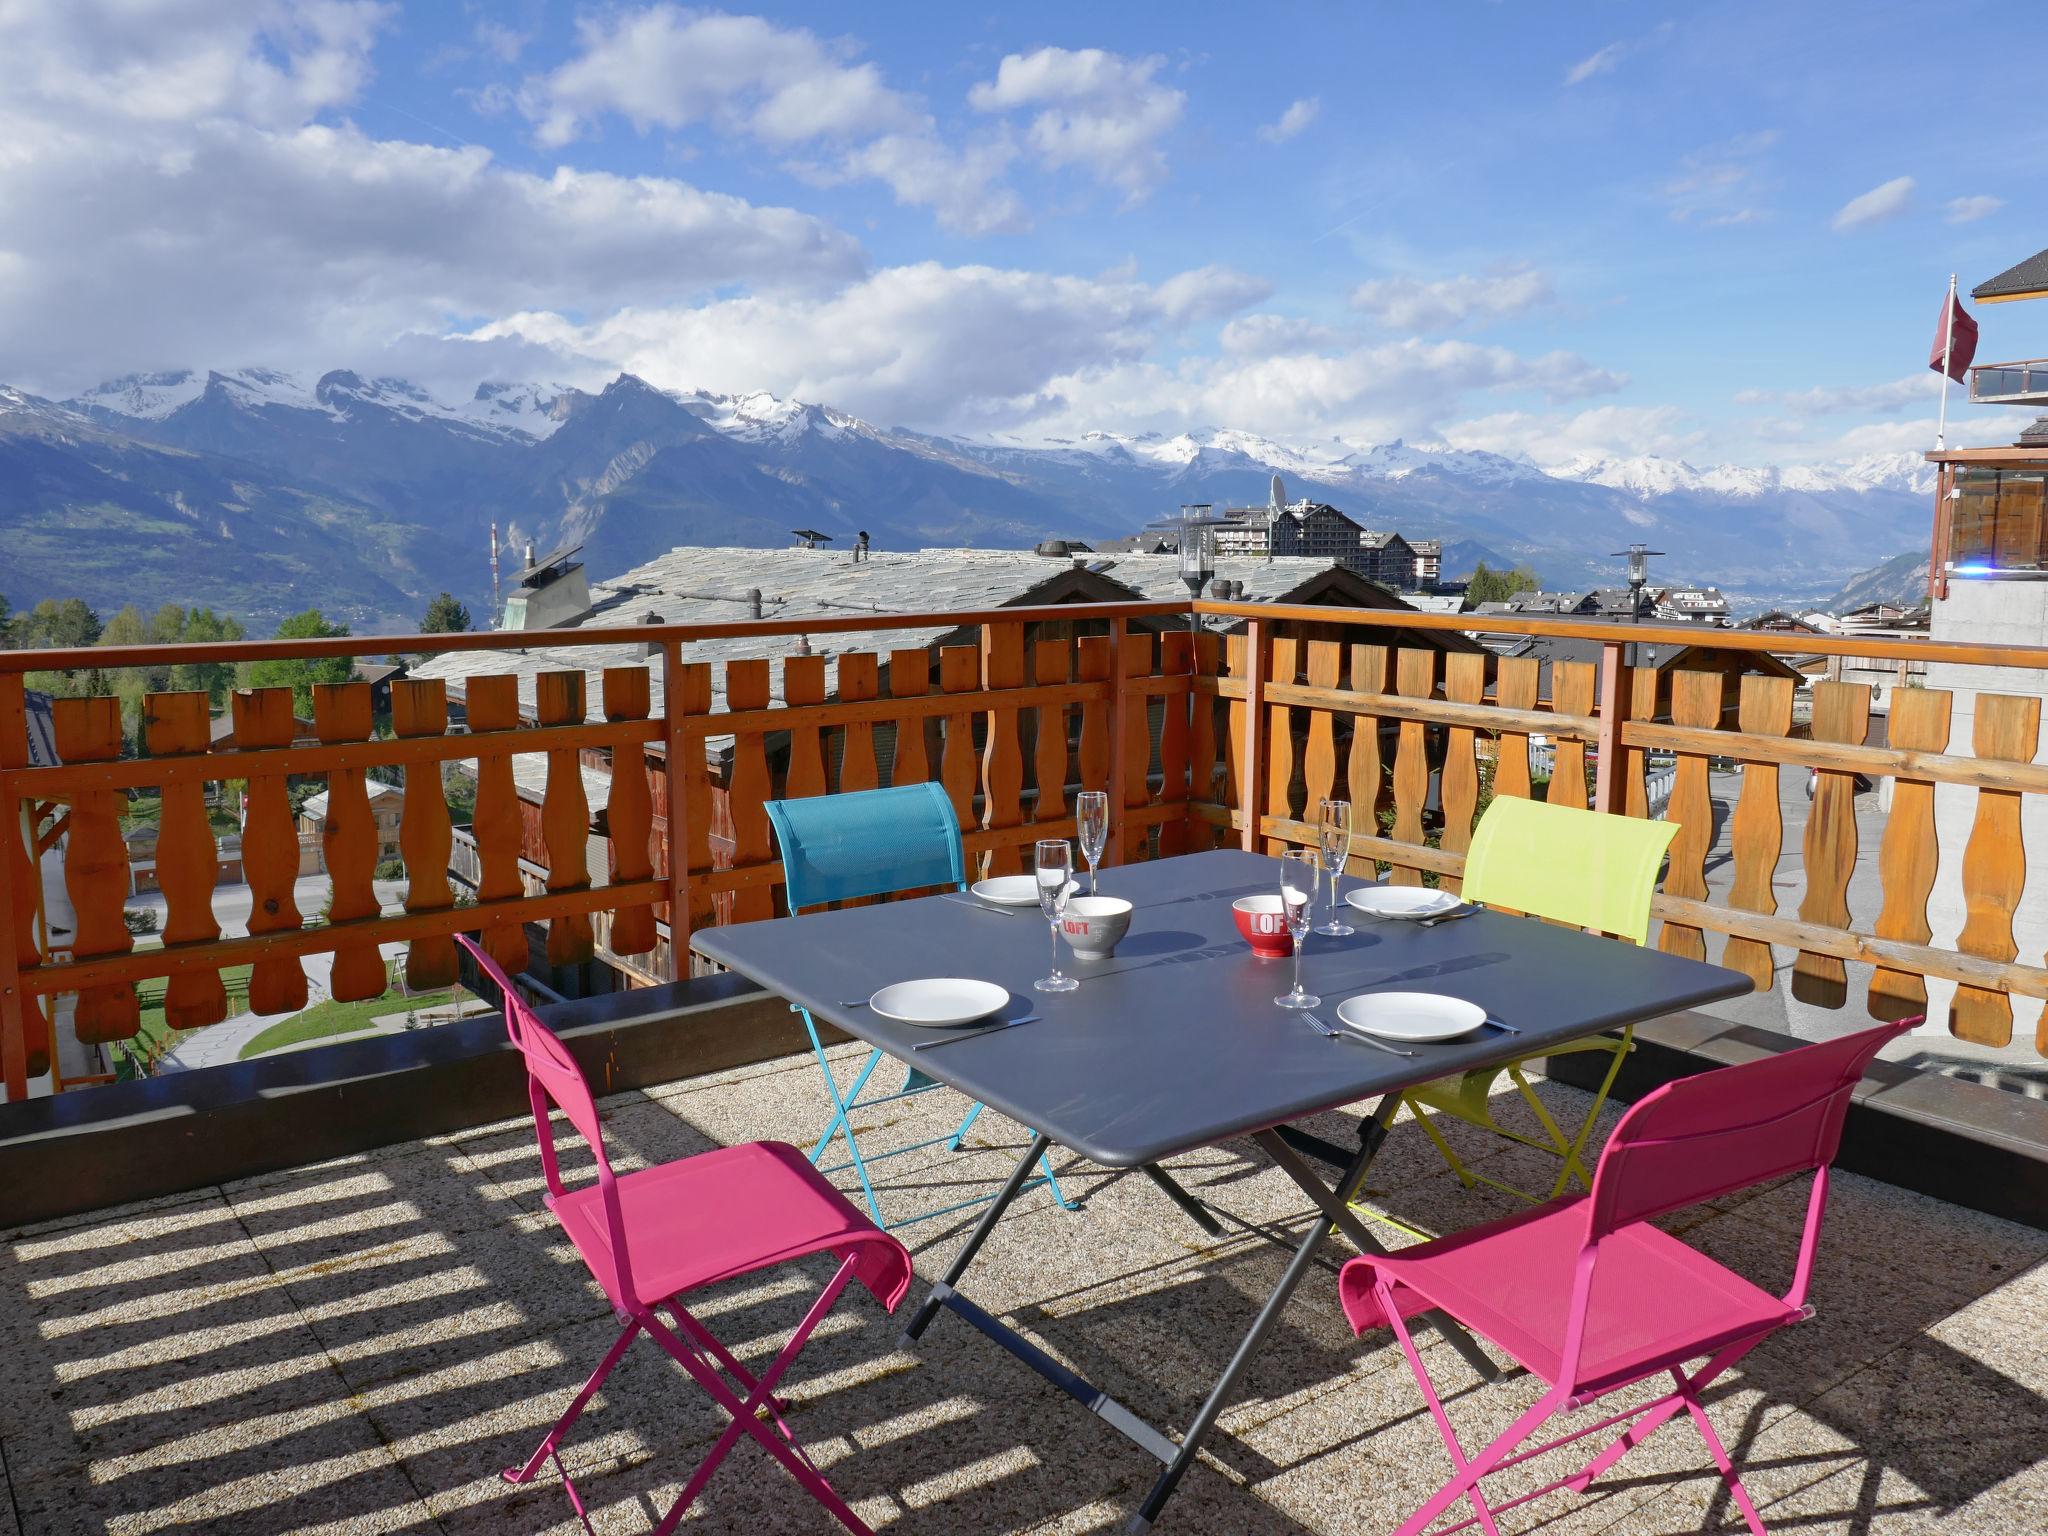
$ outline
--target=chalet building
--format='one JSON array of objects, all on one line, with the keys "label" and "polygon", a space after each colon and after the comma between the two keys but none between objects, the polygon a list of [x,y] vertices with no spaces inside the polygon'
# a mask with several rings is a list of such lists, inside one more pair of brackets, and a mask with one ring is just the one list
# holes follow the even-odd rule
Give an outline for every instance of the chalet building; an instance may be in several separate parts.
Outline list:
[{"label": "chalet building", "polygon": [[[403,811],[404,793],[400,787],[370,779],[365,785],[378,841],[378,862],[400,859],[399,834]],[[322,832],[328,815],[329,793],[324,790],[309,797],[301,804],[298,817],[301,851],[301,876],[325,872]]]},{"label": "chalet building", "polygon": [[1653,600],[1652,611],[1659,621],[1697,623],[1726,627],[1731,623],[1729,604],[1724,594],[1716,587],[1698,588],[1666,588]]},{"label": "chalet building", "polygon": [[[1175,554],[1076,550],[1070,544],[1061,557],[1020,550],[877,551],[861,562],[832,550],[684,547],[591,588],[591,609],[578,628],[650,623],[727,623],[741,619],[1073,605],[1074,621],[1034,626],[1032,641],[1104,632],[1103,621],[1086,618],[1087,606],[1104,602],[1188,599]],[[1406,610],[1403,600],[1335,561],[1297,556],[1252,559],[1219,557],[1209,595],[1239,602]],[[777,654],[876,654],[881,693],[891,691],[890,660],[898,650],[916,648],[929,656],[927,684],[937,688],[938,651],[979,632],[950,626],[761,639],[692,640],[688,660],[714,663],[712,710],[725,709],[723,661]],[[465,679],[484,672],[516,674],[523,715],[533,719],[538,674],[557,669],[585,670],[593,679],[603,667],[649,662],[644,646],[549,648],[543,635],[519,652],[449,653],[418,664],[412,676],[446,681],[452,724],[463,720]],[[542,967],[536,974],[552,989],[573,996],[666,979],[663,953],[627,959],[604,953],[600,926],[601,964],[568,975]],[[548,768],[545,756],[523,753],[512,761],[522,808],[522,869],[531,890],[543,887],[549,865],[539,814]],[[593,883],[610,879],[612,859],[604,812],[610,789],[610,754],[595,748],[579,756],[591,818],[585,860]],[[713,864],[723,868],[732,858],[731,829],[723,808],[734,743],[725,736],[705,742],[711,787]],[[1469,652],[1477,645],[1456,631],[1389,631],[1386,642]],[[648,748],[656,824],[665,826],[666,790],[660,742]],[[459,881],[476,870],[474,844],[460,828],[451,864]],[[873,748],[886,778],[895,755],[894,725],[876,725]],[[1142,622],[1153,633],[1185,632],[1185,615]],[[1356,634],[1333,624],[1323,634],[1304,626],[1302,638],[1356,641]],[[770,771],[780,773],[788,749],[787,738],[769,738]],[[770,667],[771,703],[782,703],[783,668]],[[662,711],[663,678],[657,665],[651,680],[654,713]],[[593,681],[585,706],[592,718],[601,718],[601,699]],[[1209,633],[1227,633],[1243,626],[1212,619]],[[1165,705],[1153,703],[1155,747]]]}]

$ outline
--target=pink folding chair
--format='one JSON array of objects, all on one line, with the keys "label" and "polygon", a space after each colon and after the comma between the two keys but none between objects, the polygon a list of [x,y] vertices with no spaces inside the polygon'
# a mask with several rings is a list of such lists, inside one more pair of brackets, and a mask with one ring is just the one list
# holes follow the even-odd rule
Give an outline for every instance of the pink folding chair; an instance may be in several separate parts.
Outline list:
[{"label": "pink folding chair", "polygon": [[[551,1459],[587,1532],[590,1520],[556,1449],[636,1337],[645,1332],[725,1410],[732,1420],[655,1530],[661,1536],[671,1531],[742,1436],[753,1435],[843,1526],[864,1536],[872,1533],[823,1478],[782,1416],[789,1403],[773,1394],[777,1384],[849,1281],[856,1278],[891,1312],[907,1291],[912,1263],[904,1246],[855,1209],[797,1148],[781,1142],[758,1142],[724,1148],[616,1177],[605,1153],[600,1121],[586,1081],[564,1046],[514,991],[504,973],[469,938],[457,937],[501,991],[507,1032],[524,1057],[549,1206],[604,1290],[623,1328],[614,1344],[526,1463],[502,1474],[510,1483],[526,1483]],[[681,1302],[690,1292],[828,1249],[842,1261],[775,1359],[757,1375],[748,1371]],[[597,1172],[596,1184],[568,1190],[559,1176],[549,1102],[561,1110],[592,1151]],[[664,1308],[674,1319],[673,1331],[657,1314]]]},{"label": "pink folding chair", "polygon": [[[1666,1084],[1637,1102],[1616,1127],[1600,1159],[1590,1191],[1389,1255],[1354,1258],[1340,1272],[1340,1300],[1355,1331],[1387,1326],[1396,1334],[1451,1456],[1455,1474],[1396,1534],[1416,1536],[1463,1497],[1475,1513],[1441,1532],[1477,1525],[1498,1536],[1495,1515],[1564,1486],[1579,1492],[1681,1409],[1691,1417],[1753,1533],[1766,1530],[1700,1403],[1703,1390],[1774,1331],[1812,1315],[1806,1301],[1834,1158],[1853,1089],[1879,1047],[1921,1021],[1917,1017]],[[1793,1280],[1783,1297],[1772,1295],[1652,1224],[1653,1218],[1781,1176],[1815,1172]],[[1476,1457],[1467,1458],[1414,1344],[1406,1318],[1440,1308],[1508,1353],[1551,1389]],[[1632,1419],[1628,1427],[1580,1471],[1490,1506],[1479,1483],[1491,1474]],[[1554,1414],[1580,1411],[1615,1390],[1668,1371],[1672,1392],[1524,1451],[1515,1449]]]}]

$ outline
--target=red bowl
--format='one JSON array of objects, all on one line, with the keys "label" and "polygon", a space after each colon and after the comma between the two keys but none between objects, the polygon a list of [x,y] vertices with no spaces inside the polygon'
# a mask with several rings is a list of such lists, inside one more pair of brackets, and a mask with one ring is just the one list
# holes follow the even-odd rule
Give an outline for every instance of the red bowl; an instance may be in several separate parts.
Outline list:
[{"label": "red bowl", "polygon": [[1293,955],[1293,941],[1286,924],[1282,900],[1276,892],[1243,897],[1233,902],[1233,916],[1237,929],[1256,955],[1265,958],[1283,958]]}]

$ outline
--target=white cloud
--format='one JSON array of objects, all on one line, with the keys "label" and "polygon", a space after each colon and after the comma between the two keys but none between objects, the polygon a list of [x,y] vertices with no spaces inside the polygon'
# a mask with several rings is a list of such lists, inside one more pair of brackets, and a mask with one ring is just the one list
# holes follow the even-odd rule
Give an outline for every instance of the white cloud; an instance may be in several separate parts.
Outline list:
[{"label": "white cloud", "polygon": [[1315,121],[1321,110],[1320,97],[1296,99],[1275,122],[1261,126],[1258,130],[1259,137],[1269,143],[1276,144],[1283,143],[1297,136]]},{"label": "white cloud", "polygon": [[1577,86],[1596,76],[1612,72],[1628,51],[1628,46],[1620,41],[1608,45],[1576,63],[1566,72],[1564,83],[1567,87]]},{"label": "white cloud", "polygon": [[1945,221],[1951,224],[1962,224],[1976,221],[1997,212],[2005,206],[2003,199],[1987,195],[1971,195],[1951,199],[1944,204]]},{"label": "white cloud", "polygon": [[64,392],[120,371],[194,363],[367,366],[398,337],[438,334],[481,317],[529,307],[595,314],[620,303],[668,303],[744,283],[767,289],[837,287],[866,267],[858,243],[822,220],[663,179],[561,169],[548,176],[507,169],[482,148],[455,149],[370,137],[353,125],[310,121],[313,113],[348,104],[369,78],[368,51],[385,13],[380,8],[244,4],[238,31],[225,4],[197,8],[148,37],[79,8],[0,12],[0,180],[10,258],[0,309],[10,379]]},{"label": "white cloud", "polygon": [[1923,406],[1932,398],[1932,388],[1925,374],[1914,374],[1881,384],[1856,386],[1816,386],[1799,392],[1756,388],[1740,390],[1732,397],[1738,405],[1775,407],[1797,417],[1883,413]]},{"label": "white cloud", "polygon": [[1850,200],[1832,218],[1831,227],[1838,231],[1845,231],[1891,218],[1905,211],[1909,205],[1917,182],[1911,176],[1902,176],[1886,182]]},{"label": "white cloud", "polygon": [[1267,313],[1240,316],[1229,321],[1220,332],[1220,343],[1225,353],[1246,358],[1293,354],[1323,350],[1338,345],[1342,338],[1334,328],[1299,318]]},{"label": "white cloud", "polygon": [[1705,433],[1690,425],[1674,406],[1604,406],[1590,408],[1573,414],[1512,411],[1460,422],[1444,428],[1442,436],[1455,447],[1525,455],[1539,464],[1552,467],[1586,454],[1621,457],[1682,455],[1699,447],[1705,440]]},{"label": "white cloud", "polygon": [[1185,108],[1185,94],[1154,79],[1166,60],[1160,55],[1130,58],[1098,49],[1070,50],[1047,46],[1029,54],[1010,54],[1001,61],[994,80],[976,83],[967,95],[970,105],[988,114],[1039,106],[1027,129],[1027,140],[1048,168],[1078,166],[1125,194],[1126,204],[1140,200],[1167,175],[1167,162],[1159,141],[1177,125]]},{"label": "white cloud", "polygon": [[1766,190],[1765,161],[1778,138],[1777,130],[1759,130],[1703,147],[1682,157],[1676,173],[1659,188],[1672,220],[1710,228],[1740,226],[1759,222],[1766,216],[1757,204]]},{"label": "white cloud", "polygon": [[1555,302],[1555,290],[1549,275],[1530,268],[1518,268],[1492,275],[1462,275],[1430,281],[1404,276],[1370,280],[1358,285],[1349,297],[1351,305],[1389,329],[1426,332],[1448,330],[1469,322],[1483,323],[1509,317]]},{"label": "white cloud", "polygon": [[1190,325],[1221,318],[1270,297],[1273,286],[1265,280],[1228,267],[1213,264],[1181,273],[1159,284],[1155,292],[1161,315],[1173,325]]},{"label": "white cloud", "polygon": [[622,117],[638,131],[677,131],[702,124],[727,137],[746,137],[788,154],[822,146],[827,157],[799,159],[790,168],[815,183],[871,177],[887,184],[900,203],[931,207],[944,225],[971,233],[1023,228],[1027,223],[1021,203],[998,181],[1013,152],[1004,139],[956,150],[941,140],[936,123],[915,98],[889,87],[878,68],[801,28],[784,27],[757,17],[698,12],[664,4],[585,17],[578,22],[579,52],[551,72],[528,79],[518,97],[542,147],[559,148],[593,132],[610,115]]}]

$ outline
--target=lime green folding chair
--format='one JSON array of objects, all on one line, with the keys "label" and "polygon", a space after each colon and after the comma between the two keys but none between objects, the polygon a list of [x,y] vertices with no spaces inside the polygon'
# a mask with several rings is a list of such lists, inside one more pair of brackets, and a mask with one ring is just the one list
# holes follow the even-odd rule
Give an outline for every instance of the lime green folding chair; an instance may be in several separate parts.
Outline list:
[{"label": "lime green folding chair", "polygon": [[[1511,797],[1495,798],[1479,823],[1466,858],[1462,895],[1469,901],[1559,921],[1639,944],[1646,943],[1651,902],[1665,852],[1677,829],[1674,823],[1602,814]],[[1532,1057],[1439,1079],[1409,1091],[1402,1100],[1466,1187],[1480,1181],[1531,1201],[1558,1198],[1573,1180],[1590,1189],[1582,1154],[1632,1041],[1632,1026],[1618,1036],[1600,1035],[1547,1049],[1545,1057],[1604,1051],[1612,1058],[1582,1125],[1569,1138],[1532,1088],[1525,1070]],[[1538,1196],[1466,1167],[1428,1112],[1447,1115],[1507,1139],[1557,1156],[1563,1165],[1548,1195]],[[1491,1110],[1495,1084],[1505,1070],[1544,1133],[1541,1139],[1502,1125]]]}]

